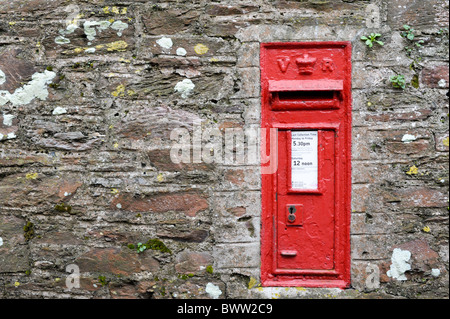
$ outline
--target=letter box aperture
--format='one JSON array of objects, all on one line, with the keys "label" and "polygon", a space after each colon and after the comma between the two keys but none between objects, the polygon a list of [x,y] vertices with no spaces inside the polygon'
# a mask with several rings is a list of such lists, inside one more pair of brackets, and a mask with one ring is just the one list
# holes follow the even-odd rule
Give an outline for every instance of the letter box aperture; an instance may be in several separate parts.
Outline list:
[{"label": "letter box aperture", "polygon": [[[351,44],[347,42],[305,42],[301,43],[270,43],[261,45],[262,135],[261,155],[276,151],[278,169],[264,170],[268,163],[262,163],[262,220],[261,243],[261,278],[263,286],[339,287],[344,288],[350,285],[350,232],[351,172]],[[270,147],[269,143],[277,143],[277,148]],[[278,134],[269,134],[276,129]]]}]

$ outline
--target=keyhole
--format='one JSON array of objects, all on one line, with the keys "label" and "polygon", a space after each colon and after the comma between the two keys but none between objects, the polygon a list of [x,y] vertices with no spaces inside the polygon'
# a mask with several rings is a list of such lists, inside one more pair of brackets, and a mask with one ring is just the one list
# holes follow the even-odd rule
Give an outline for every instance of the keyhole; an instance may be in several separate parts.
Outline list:
[{"label": "keyhole", "polygon": [[290,206],[288,210],[289,210],[289,212],[288,221],[292,223],[296,220],[296,218],[295,214],[296,210],[295,206]]}]

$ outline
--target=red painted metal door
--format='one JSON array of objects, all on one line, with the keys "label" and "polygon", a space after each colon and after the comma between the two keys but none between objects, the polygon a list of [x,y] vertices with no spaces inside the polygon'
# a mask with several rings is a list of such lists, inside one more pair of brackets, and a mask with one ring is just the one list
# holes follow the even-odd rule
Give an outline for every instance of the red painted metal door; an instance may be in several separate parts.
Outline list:
[{"label": "red painted metal door", "polygon": [[282,273],[286,270],[290,270],[293,274],[297,273],[301,274],[303,269],[316,270],[332,270],[334,266],[334,231],[335,225],[334,221],[335,185],[334,171],[335,167],[334,162],[334,131],[319,130],[314,132],[318,135],[318,150],[320,160],[318,170],[322,176],[319,177],[321,184],[317,191],[312,190],[308,192],[296,191],[292,189],[292,179],[289,181],[289,173],[295,165],[300,166],[311,163],[303,160],[291,160],[291,153],[293,141],[291,137],[293,132],[303,132],[301,131],[279,131],[279,170],[277,176],[277,222],[276,226],[277,242],[274,246],[276,250],[276,273]]},{"label": "red painted metal door", "polygon": [[[283,43],[261,44],[262,123],[265,145],[261,145],[263,155],[277,149],[277,169],[264,170],[268,163],[262,163],[262,190],[261,277],[263,286],[348,287],[350,282],[350,240],[349,236],[350,218],[351,164],[351,79],[350,44],[346,42],[310,42],[306,43]],[[277,130],[277,135],[270,135],[269,130]],[[277,148],[270,148],[269,143],[277,143]]]}]

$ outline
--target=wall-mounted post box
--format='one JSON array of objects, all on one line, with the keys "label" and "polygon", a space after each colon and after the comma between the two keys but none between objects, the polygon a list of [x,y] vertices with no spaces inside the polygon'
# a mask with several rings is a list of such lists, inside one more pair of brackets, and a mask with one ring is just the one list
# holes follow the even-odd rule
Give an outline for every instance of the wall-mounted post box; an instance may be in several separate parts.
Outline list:
[{"label": "wall-mounted post box", "polygon": [[[351,44],[347,42],[305,42],[301,43],[270,43],[261,45],[262,131],[263,136],[262,155],[272,149],[268,144],[277,142],[278,168],[262,175],[261,281],[264,286],[336,287],[344,288],[350,285],[350,234],[351,162]],[[270,129],[277,130],[275,141],[269,137]]]}]

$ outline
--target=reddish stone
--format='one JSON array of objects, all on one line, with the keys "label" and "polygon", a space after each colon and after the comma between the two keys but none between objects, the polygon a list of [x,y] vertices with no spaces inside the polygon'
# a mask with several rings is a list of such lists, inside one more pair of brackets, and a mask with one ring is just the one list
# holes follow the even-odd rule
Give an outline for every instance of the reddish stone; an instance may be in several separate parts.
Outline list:
[{"label": "reddish stone", "polygon": [[439,263],[439,254],[431,249],[427,241],[423,240],[416,240],[393,247],[394,248],[399,248],[403,250],[407,250],[411,252],[411,261],[412,271],[418,271],[425,272],[437,267]]},{"label": "reddish stone", "polygon": [[155,286],[157,282],[156,281],[152,281],[145,280],[141,281],[137,284],[137,292],[140,294],[153,293],[154,289],[153,287]]},{"label": "reddish stone", "polygon": [[424,207],[436,207],[436,208],[448,206],[448,194],[442,191],[437,189],[423,188],[409,188],[392,192],[392,196],[397,199],[398,202],[401,202],[401,206],[405,208]]},{"label": "reddish stone", "polygon": [[6,90],[12,93],[18,88],[22,87],[22,83],[31,80],[31,76],[37,71],[32,63],[27,61],[23,59],[18,58],[21,53],[21,49],[11,49],[4,52],[0,55],[0,70],[5,74],[6,80],[3,84],[0,84],[0,90]]},{"label": "reddish stone", "polygon": [[444,27],[448,25],[449,14],[448,9],[448,2],[437,0],[420,1],[402,0],[397,0],[393,1],[387,1],[387,10],[388,24],[393,28],[401,28],[405,23],[416,28],[423,27],[435,27],[439,28],[439,26]]},{"label": "reddish stone", "polygon": [[416,140],[416,141],[409,143],[390,141],[386,142],[386,146],[389,151],[396,154],[418,154],[423,153],[430,149],[431,147],[430,140]]},{"label": "reddish stone", "polygon": [[240,217],[246,214],[246,208],[241,206],[239,207],[235,207],[227,209],[227,213],[228,212],[232,214],[237,217]]},{"label": "reddish stone", "polygon": [[37,11],[53,10],[54,8],[58,8],[62,6],[66,1],[62,0],[38,0],[18,1],[0,0],[0,13],[5,13],[10,14],[14,12],[21,13],[29,13]]},{"label": "reddish stone", "polygon": [[114,198],[110,207],[114,209],[118,208],[118,203],[121,209],[136,212],[146,212],[159,213],[173,211],[182,212],[189,216],[194,217],[199,212],[209,208],[208,202],[201,193],[181,193],[159,194],[151,196],[150,195],[140,196],[133,196],[133,194],[125,193]]},{"label": "reddish stone", "polygon": [[238,7],[234,6],[229,6],[214,4],[210,5],[206,8],[206,13],[213,16],[219,16],[236,15],[240,15],[244,13],[242,9]]},{"label": "reddish stone", "polygon": [[[3,240],[3,244],[0,248],[0,273],[26,271],[30,269],[30,265],[29,256],[30,252],[27,246],[24,245],[25,241],[23,228],[26,223],[25,220],[12,216],[4,216],[0,215],[0,236]],[[0,203],[2,203],[1,199]]]},{"label": "reddish stone", "polygon": [[116,275],[131,275],[143,271],[155,271],[159,269],[159,262],[150,256],[139,256],[136,252],[126,248],[95,248],[78,258],[75,262],[79,267],[81,272],[87,272],[110,273]]},{"label": "reddish stone", "polygon": [[[34,164],[46,166],[48,165],[50,161],[48,155],[34,155],[19,153],[20,154],[14,153],[10,154],[6,153],[4,157],[0,158],[0,166],[16,166],[20,167],[29,165]],[[2,121],[1,116],[0,117],[0,121]]]},{"label": "reddish stone", "polygon": [[444,88],[448,88],[449,86],[449,66],[447,65],[441,65],[432,67],[427,68],[423,68],[421,76],[422,83],[428,87],[435,88],[440,88],[439,83],[441,80],[445,80],[445,84]]},{"label": "reddish stone", "polygon": [[159,9],[156,5],[154,7],[143,14],[143,20],[145,28],[148,34],[153,35],[158,35],[165,34],[170,35],[185,31],[193,27],[193,22],[198,19],[200,14],[199,11],[188,9],[190,8],[177,7],[172,7],[167,10],[165,9]]},{"label": "reddish stone", "polygon": [[73,178],[64,178],[57,176],[49,176],[39,173],[38,172],[35,179],[26,179],[26,173],[22,174],[10,175],[4,178],[0,187],[0,202],[4,203],[4,206],[13,207],[19,207],[36,206],[50,202],[53,206],[62,201],[66,201],[71,198],[82,184],[80,181]]},{"label": "reddish stone", "polygon": [[404,112],[396,113],[394,112],[390,113],[376,114],[372,114],[366,115],[365,119],[366,121],[387,122],[399,120],[404,121],[411,121],[424,120],[431,116],[432,112],[430,109],[418,109],[420,110],[409,112]]},{"label": "reddish stone", "polygon": [[112,299],[136,299],[138,296],[137,287],[133,285],[114,284],[110,284],[109,287]]},{"label": "reddish stone", "polygon": [[352,211],[355,212],[365,212],[367,209],[368,200],[369,200],[371,194],[369,185],[354,185],[352,191]]},{"label": "reddish stone", "polygon": [[241,128],[242,130],[242,123],[229,121],[224,121],[226,122],[221,123],[219,127],[219,129],[221,132],[225,132],[227,130],[225,129],[234,128]]},{"label": "reddish stone", "polygon": [[244,170],[240,169],[236,169],[238,170],[230,170],[226,171],[224,176],[226,181],[228,181],[237,186],[243,185],[243,184],[245,180],[245,174]]},{"label": "reddish stone", "polygon": [[106,241],[111,242],[126,243],[130,242],[128,234],[123,234],[115,231],[101,230],[97,230],[89,232],[89,236],[91,236],[95,238],[102,238]]},{"label": "reddish stone", "polygon": [[183,251],[177,256],[176,261],[175,268],[177,272],[186,274],[189,273],[194,273],[205,272],[206,267],[211,264],[213,260],[211,255],[207,253],[194,252],[190,251]]}]

